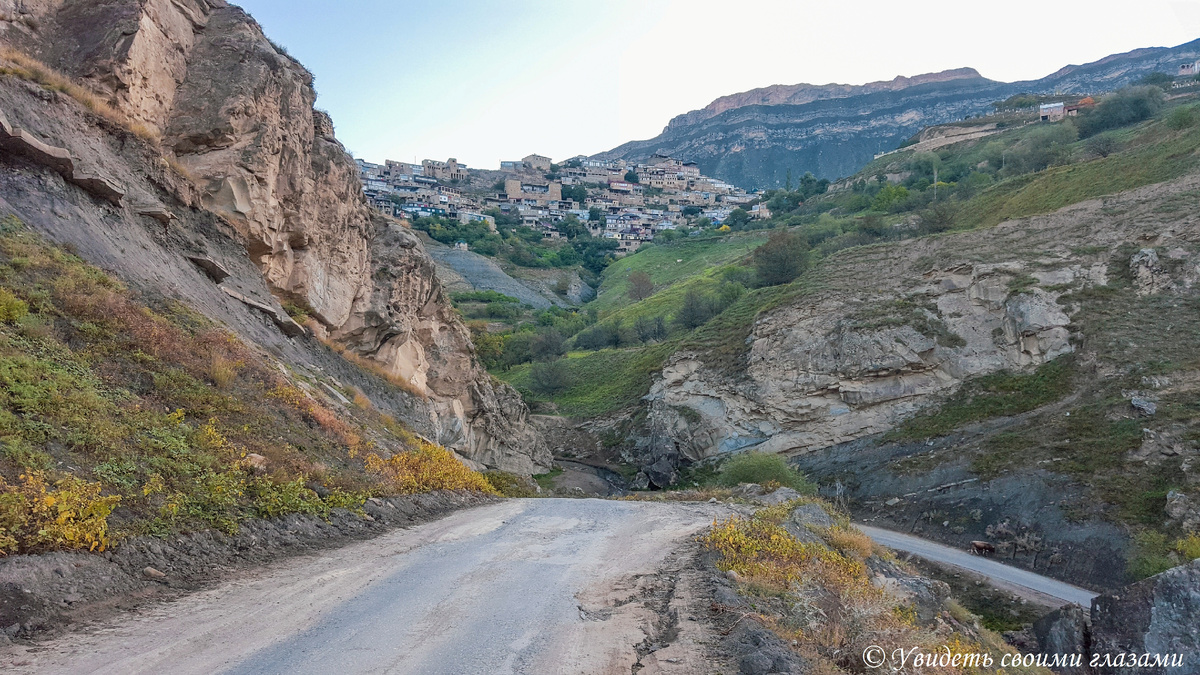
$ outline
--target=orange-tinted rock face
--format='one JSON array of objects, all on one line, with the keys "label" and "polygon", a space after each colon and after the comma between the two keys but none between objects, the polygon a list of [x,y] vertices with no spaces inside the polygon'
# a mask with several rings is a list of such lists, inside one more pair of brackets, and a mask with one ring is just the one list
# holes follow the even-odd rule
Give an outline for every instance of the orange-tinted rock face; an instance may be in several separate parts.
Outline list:
[{"label": "orange-tinted rock face", "polygon": [[0,10],[29,20],[5,22],[0,39],[76,77],[137,123],[161,133],[164,148],[196,179],[201,205],[230,223],[276,298],[308,306],[321,334],[359,357],[374,360],[383,370],[410,383],[424,397],[439,440],[468,458],[493,467],[527,473],[549,468],[550,456],[526,422],[526,408],[508,385],[496,385],[476,361],[469,334],[448,305],[427,253],[411,233],[373,213],[363,199],[356,166],[334,135],[330,117],[314,111],[313,77],[303,66],[276,48],[246,12],[221,0],[0,0]]}]

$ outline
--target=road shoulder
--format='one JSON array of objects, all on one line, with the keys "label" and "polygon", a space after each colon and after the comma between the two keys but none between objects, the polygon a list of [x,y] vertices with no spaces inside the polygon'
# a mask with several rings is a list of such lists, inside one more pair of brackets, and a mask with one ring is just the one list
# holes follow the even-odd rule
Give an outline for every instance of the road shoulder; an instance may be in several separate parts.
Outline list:
[{"label": "road shoulder", "polygon": [[494,498],[474,493],[445,491],[389,498],[371,498],[361,514],[337,509],[325,520],[315,516],[291,515],[279,519],[246,521],[233,536],[210,530],[163,538],[141,537],[124,542],[105,553],[65,552],[0,558],[0,642],[41,640],[70,629],[128,611],[148,603],[170,600],[279,560],[338,547],[377,536],[394,529],[434,520],[457,510],[492,502]]}]

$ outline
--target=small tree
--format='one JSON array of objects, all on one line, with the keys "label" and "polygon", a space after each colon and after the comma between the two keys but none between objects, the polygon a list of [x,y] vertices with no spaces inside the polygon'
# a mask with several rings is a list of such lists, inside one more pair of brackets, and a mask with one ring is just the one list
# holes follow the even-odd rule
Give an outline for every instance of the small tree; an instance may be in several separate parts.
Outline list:
[{"label": "small tree", "polygon": [[1102,158],[1107,157],[1111,154],[1116,151],[1118,145],[1115,139],[1110,135],[1102,134],[1089,139],[1086,145],[1088,151]]},{"label": "small tree", "polygon": [[642,316],[638,316],[634,323],[634,331],[639,341],[643,343],[647,343],[653,341],[653,318]]},{"label": "small tree", "polygon": [[738,230],[742,229],[750,222],[750,215],[745,209],[738,207],[732,210],[724,223],[728,225],[733,229]]},{"label": "small tree", "polygon": [[919,213],[921,230],[932,233],[947,231],[952,227],[957,216],[957,210],[951,203],[940,202]]},{"label": "small tree", "polygon": [[502,353],[499,359],[502,366],[506,369],[516,365],[530,361],[533,357],[531,351],[532,334],[527,331],[510,335],[505,339]]},{"label": "small tree", "polygon": [[767,286],[779,285],[791,282],[803,272],[807,265],[808,244],[805,238],[796,233],[781,230],[772,233],[767,242],[754,250],[751,257],[760,284]]},{"label": "small tree", "polygon": [[662,316],[652,318],[643,316],[639,316],[634,323],[634,331],[639,341],[643,343],[648,343],[665,339],[667,333],[665,322]]},{"label": "small tree", "polygon": [[532,366],[530,373],[530,385],[534,392],[546,396],[552,396],[565,390],[570,387],[572,379],[568,368],[562,359],[551,361],[539,361]]},{"label": "small tree", "polygon": [[689,289],[685,294],[682,306],[675,316],[675,322],[684,328],[689,330],[699,327],[713,317],[713,309],[711,300],[694,289]]},{"label": "small tree", "polygon": [[625,174],[624,178],[626,182],[633,183],[639,183],[639,176],[635,171],[631,169]]},{"label": "small tree", "polygon": [[560,332],[553,328],[543,328],[534,335],[530,344],[530,350],[532,358],[539,361],[553,360],[564,354],[566,350],[565,340]]},{"label": "small tree", "polygon": [[648,298],[653,293],[654,285],[652,280],[647,272],[640,270],[636,270],[629,275],[630,287],[628,293],[630,298],[635,301],[639,301]]},{"label": "small tree", "polygon": [[1165,90],[1170,90],[1173,86],[1175,78],[1168,73],[1155,71],[1144,76],[1140,79],[1139,84],[1146,86],[1155,86]]}]

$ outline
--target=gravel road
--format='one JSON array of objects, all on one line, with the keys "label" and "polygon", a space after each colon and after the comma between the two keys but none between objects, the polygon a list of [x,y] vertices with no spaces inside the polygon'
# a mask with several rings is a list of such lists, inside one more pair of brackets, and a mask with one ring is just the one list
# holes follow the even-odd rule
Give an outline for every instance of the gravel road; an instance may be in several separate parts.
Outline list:
[{"label": "gravel road", "polygon": [[686,583],[691,537],[730,510],[722,505],[625,502],[588,499],[510,500],[457,512],[441,520],[271,567],[170,603],[161,604],[33,646],[12,646],[0,652],[0,671],[8,673],[338,673],[502,674],[507,673],[628,673],[640,662],[642,673],[707,673],[711,667],[705,645],[716,642],[700,621],[687,621],[710,602]]},{"label": "gravel road", "polygon": [[861,524],[855,525],[879,544],[896,550],[914,554],[932,562],[948,564],[983,575],[998,585],[1012,585],[1063,601],[1089,608],[1092,600],[1097,594],[1087,590],[1019,568],[1009,566],[992,559],[974,555],[964,551],[905,534]]}]

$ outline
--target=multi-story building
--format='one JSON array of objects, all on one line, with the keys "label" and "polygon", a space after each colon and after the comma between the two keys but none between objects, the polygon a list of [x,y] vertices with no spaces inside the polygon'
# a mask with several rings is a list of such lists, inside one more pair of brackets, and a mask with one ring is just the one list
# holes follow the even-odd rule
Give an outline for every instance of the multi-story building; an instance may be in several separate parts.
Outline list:
[{"label": "multi-story building", "polygon": [[540,205],[550,201],[562,201],[562,183],[557,181],[539,182],[525,180],[518,178],[507,178],[505,182],[505,195],[510,200],[533,200]]},{"label": "multi-story building", "polygon": [[446,162],[442,162],[428,159],[422,161],[422,165],[423,175],[437,180],[454,181],[461,181],[466,180],[468,176],[466,165],[459,164],[455,158],[449,158]]},{"label": "multi-story building", "polygon": [[528,168],[539,171],[549,171],[551,168],[551,158],[536,154],[532,154],[522,158],[522,161],[525,165]]}]

